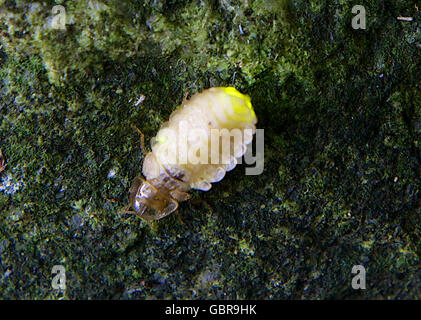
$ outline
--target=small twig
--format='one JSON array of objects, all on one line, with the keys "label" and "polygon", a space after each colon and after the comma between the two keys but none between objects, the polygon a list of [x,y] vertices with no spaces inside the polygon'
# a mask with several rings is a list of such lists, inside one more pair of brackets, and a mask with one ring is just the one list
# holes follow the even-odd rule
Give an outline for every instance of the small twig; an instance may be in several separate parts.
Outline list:
[{"label": "small twig", "polygon": [[177,217],[180,223],[184,225],[186,225],[184,221],[182,220],[181,215],[178,209],[177,208],[176,213]]},{"label": "small twig", "polygon": [[145,97],[142,93],[139,98],[134,105],[135,106],[137,107],[140,103],[141,104],[145,99]]},{"label": "small twig", "polygon": [[402,21],[411,22],[413,21],[413,17],[405,17],[399,16],[398,15],[397,20]]},{"label": "small twig", "polygon": [[142,152],[146,153],[145,140],[144,135],[142,131],[133,124],[131,124],[131,127],[138,132],[139,136],[140,134],[141,146]]}]

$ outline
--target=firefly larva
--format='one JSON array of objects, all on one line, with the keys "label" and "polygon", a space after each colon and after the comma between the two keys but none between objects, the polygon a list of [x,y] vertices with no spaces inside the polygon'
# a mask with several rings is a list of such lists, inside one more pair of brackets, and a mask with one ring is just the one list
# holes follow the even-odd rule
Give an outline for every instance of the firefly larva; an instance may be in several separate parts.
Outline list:
[{"label": "firefly larva", "polygon": [[[151,140],[151,151],[145,157],[143,164],[143,174],[146,179],[137,176],[133,181],[129,193],[130,205],[138,215],[147,220],[155,220],[163,218],[176,210],[179,202],[190,198],[188,192],[191,188],[206,191],[211,188],[211,183],[220,181],[224,176],[226,172],[232,170],[237,165],[237,159],[243,156],[247,147],[252,141],[257,119],[251,104],[250,97],[241,93],[232,87],[213,87],[193,96],[171,114],[169,120],[163,124],[156,137]],[[234,130],[241,138],[237,139],[231,135]],[[223,145],[228,133],[228,148]],[[215,132],[220,135],[213,139]],[[184,133],[184,144],[181,138]],[[198,162],[198,156],[202,161]]]}]

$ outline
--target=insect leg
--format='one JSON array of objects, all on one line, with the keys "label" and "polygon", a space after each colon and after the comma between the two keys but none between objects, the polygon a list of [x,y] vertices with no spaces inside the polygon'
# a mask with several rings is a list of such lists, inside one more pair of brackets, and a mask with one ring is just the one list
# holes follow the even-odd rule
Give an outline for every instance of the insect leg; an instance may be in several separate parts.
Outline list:
[{"label": "insect leg", "polygon": [[151,220],[145,219],[142,215],[137,212],[131,211],[125,211],[131,213],[135,213],[137,217],[138,217],[145,223],[154,231],[156,231],[156,227]]},{"label": "insect leg", "polygon": [[175,211],[175,212],[180,223],[184,225],[186,225],[184,221],[182,220],[181,215],[178,209]]},{"label": "insect leg", "polygon": [[144,136],[143,132],[133,124],[131,126],[133,129],[137,131],[140,136],[141,144],[141,148],[143,152],[146,152]]},{"label": "insect leg", "polygon": [[183,191],[181,191],[177,189],[173,189],[175,190],[170,191],[170,195],[175,199],[180,202],[183,201],[189,200],[191,197],[192,196],[188,193]]},{"label": "insect leg", "polygon": [[155,229],[155,228],[152,223],[152,222],[142,217],[142,215],[135,211],[131,210],[129,210],[130,208],[130,206],[128,206],[123,209],[118,211],[118,215],[119,214],[125,213],[134,214],[144,222],[150,227],[152,228],[150,229]]}]

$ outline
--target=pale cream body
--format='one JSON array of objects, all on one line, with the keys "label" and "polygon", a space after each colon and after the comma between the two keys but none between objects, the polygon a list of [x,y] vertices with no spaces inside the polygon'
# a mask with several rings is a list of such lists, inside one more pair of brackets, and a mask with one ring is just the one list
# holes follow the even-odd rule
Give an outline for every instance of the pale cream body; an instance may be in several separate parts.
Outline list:
[{"label": "pale cream body", "polygon": [[[251,105],[249,97],[241,94],[233,88],[216,87],[208,89],[194,96],[189,100],[185,101],[179,108],[172,113],[168,121],[163,124],[156,137],[151,140],[151,151],[146,155],[143,165],[143,176],[149,181],[164,176],[169,176],[178,182],[178,190],[186,191],[190,188],[207,191],[211,188],[211,183],[220,181],[227,171],[231,170],[237,165],[237,160],[243,156],[255,133],[257,119]],[[223,134],[217,138],[218,143],[211,139],[211,129],[227,129],[226,136],[234,128],[239,134],[239,139],[230,138],[231,143],[228,148],[223,148]],[[207,159],[206,163],[197,163],[189,158],[188,153],[194,154],[206,144],[208,153],[200,159]],[[185,162],[180,159],[179,151],[182,147],[188,157],[182,158]],[[212,163],[212,153],[219,156],[219,163]],[[185,144],[180,142],[184,134],[187,138]]]}]

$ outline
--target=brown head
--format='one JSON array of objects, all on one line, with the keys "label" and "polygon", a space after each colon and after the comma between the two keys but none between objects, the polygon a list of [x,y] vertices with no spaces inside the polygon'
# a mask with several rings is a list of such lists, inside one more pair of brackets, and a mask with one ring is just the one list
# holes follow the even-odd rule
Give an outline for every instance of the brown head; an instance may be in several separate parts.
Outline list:
[{"label": "brown head", "polygon": [[176,210],[178,206],[178,202],[171,197],[167,189],[154,186],[151,182],[145,180],[140,177],[136,177],[133,181],[129,193],[129,199],[130,205],[140,217],[146,220],[158,220],[168,215]]}]

